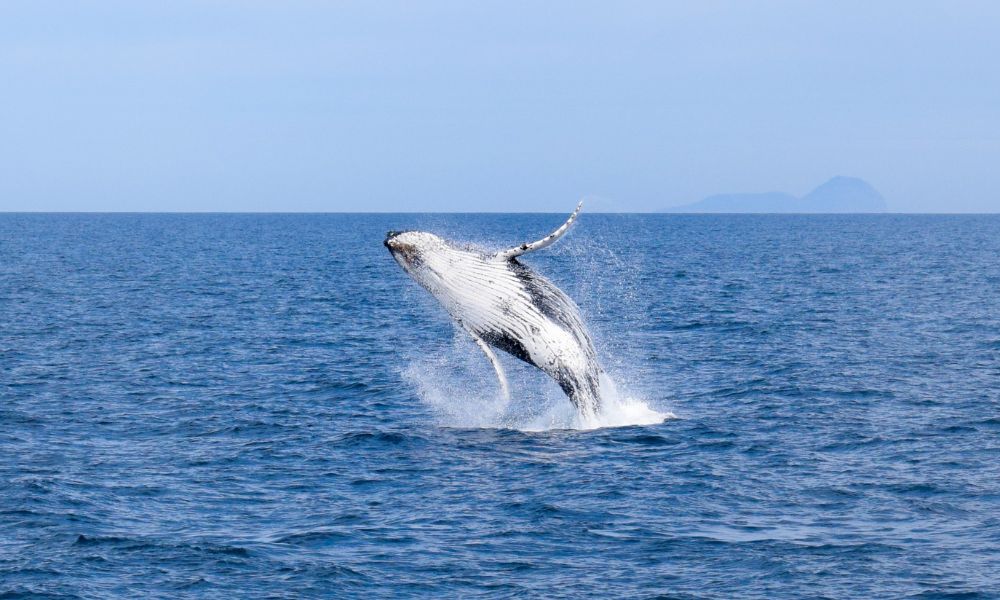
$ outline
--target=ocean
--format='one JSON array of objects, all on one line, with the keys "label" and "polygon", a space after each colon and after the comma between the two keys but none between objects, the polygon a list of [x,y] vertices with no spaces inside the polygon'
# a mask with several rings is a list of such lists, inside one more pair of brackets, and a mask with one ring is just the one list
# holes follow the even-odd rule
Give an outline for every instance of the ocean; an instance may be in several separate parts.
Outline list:
[{"label": "ocean", "polygon": [[502,400],[490,364],[432,297],[407,277],[381,244],[388,229],[421,229],[492,249],[539,238],[562,223],[565,214],[0,214],[0,598],[462,597],[467,598],[996,598],[1000,587],[1000,216],[584,215],[565,239],[522,260],[577,300],[615,392],[601,423],[581,424],[558,386],[538,371],[504,356],[513,399]]}]

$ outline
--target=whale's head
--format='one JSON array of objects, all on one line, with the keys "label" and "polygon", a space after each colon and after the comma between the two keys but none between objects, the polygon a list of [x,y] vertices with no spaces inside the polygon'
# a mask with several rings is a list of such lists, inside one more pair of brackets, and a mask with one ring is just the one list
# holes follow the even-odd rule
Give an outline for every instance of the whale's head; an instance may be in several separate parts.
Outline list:
[{"label": "whale's head", "polygon": [[439,236],[424,231],[388,231],[384,244],[397,262],[410,276],[427,289],[435,291],[441,283],[442,274],[448,269],[449,255],[457,251],[449,243]]}]

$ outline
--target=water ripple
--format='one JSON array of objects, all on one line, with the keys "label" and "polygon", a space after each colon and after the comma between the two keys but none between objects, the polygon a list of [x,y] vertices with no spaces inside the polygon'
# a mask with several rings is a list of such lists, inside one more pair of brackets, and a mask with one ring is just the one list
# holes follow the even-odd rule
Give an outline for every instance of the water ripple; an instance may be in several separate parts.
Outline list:
[{"label": "water ripple", "polygon": [[[1000,219],[992,217],[843,216],[813,217],[583,215],[576,231],[551,249],[524,258],[580,302],[627,417],[643,416],[637,405],[674,420],[622,418],[615,426],[582,431],[558,386],[512,360],[508,363],[515,401],[502,403],[489,365],[429,296],[402,275],[379,243],[388,228],[431,228],[449,237],[477,242],[529,239],[550,227],[547,215],[0,215],[0,598],[349,597],[992,598],[1000,587],[998,363],[1000,359]],[[419,383],[435,382],[435,399]]]}]

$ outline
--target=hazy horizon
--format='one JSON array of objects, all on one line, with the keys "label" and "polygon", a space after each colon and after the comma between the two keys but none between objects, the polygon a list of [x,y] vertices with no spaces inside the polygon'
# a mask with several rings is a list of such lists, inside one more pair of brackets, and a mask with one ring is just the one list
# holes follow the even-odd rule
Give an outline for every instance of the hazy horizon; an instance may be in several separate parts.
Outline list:
[{"label": "hazy horizon", "polygon": [[[553,210],[535,211],[528,210],[512,211],[472,210],[332,210],[326,211],[314,210],[117,210],[0,210],[0,214],[49,215],[67,214],[100,215],[238,215],[388,215],[396,214],[433,215],[489,214],[506,215],[528,214],[543,215],[568,215],[572,210],[562,211]],[[804,217],[843,216],[873,217],[890,216],[1000,216],[998,211],[968,212],[912,212],[888,210],[883,212],[756,212],[752,211],[734,212],[686,211],[682,212],[653,210],[637,211],[618,211],[596,210],[589,213],[603,215],[660,215],[681,218],[703,216],[715,217],[720,216],[800,216]]]},{"label": "hazy horizon", "polygon": [[889,213],[992,213],[1000,210],[1000,72],[993,63],[1000,52],[1000,5],[981,1],[916,7],[911,3],[708,2],[695,5],[636,2],[619,8],[595,3],[420,3],[235,3],[219,0],[158,6],[117,1],[73,3],[13,1],[0,5],[0,75],[6,83],[0,111],[0,212],[567,212],[583,197],[589,212],[652,212],[695,202],[715,194],[783,191],[799,197],[836,174],[864,178],[886,198]]}]

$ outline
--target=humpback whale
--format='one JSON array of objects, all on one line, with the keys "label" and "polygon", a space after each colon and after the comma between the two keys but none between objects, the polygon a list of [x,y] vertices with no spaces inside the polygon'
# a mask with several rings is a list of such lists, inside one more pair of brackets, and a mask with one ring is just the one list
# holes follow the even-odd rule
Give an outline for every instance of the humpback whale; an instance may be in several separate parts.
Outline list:
[{"label": "humpback whale", "polygon": [[599,379],[601,372],[592,340],[584,324],[577,306],[562,290],[518,260],[522,255],[548,247],[564,235],[579,215],[583,203],[580,202],[564,224],[543,238],[498,252],[489,252],[451,242],[431,233],[422,231],[387,232],[384,244],[401,267],[440,302],[455,321],[470,335],[492,364],[504,397],[509,398],[509,386],[502,367],[492,349],[499,349],[540,369],[555,380],[583,416],[596,416],[601,404]]}]

